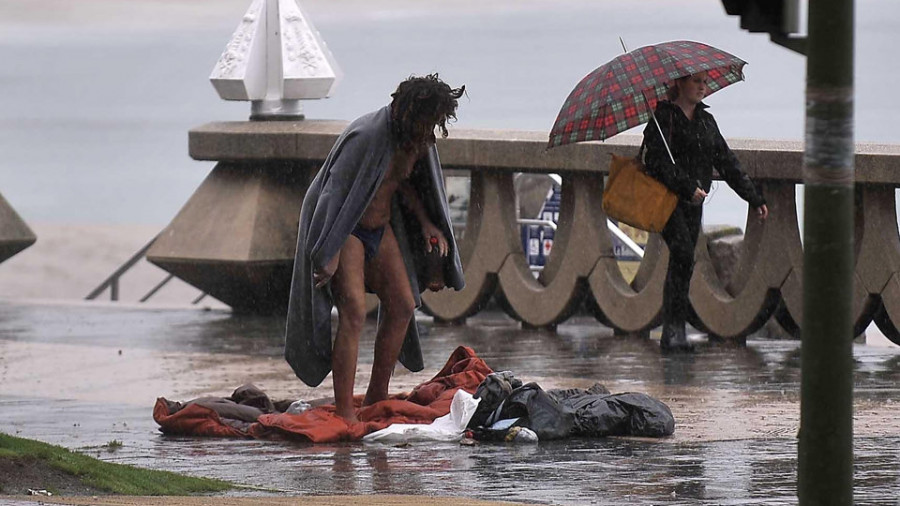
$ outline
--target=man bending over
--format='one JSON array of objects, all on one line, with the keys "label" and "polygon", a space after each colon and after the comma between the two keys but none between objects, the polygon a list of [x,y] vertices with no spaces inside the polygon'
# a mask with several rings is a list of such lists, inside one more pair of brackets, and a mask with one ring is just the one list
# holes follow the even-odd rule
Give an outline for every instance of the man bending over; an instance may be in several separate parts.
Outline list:
[{"label": "man bending over", "polygon": [[[299,378],[310,386],[317,386],[332,369],[336,413],[350,422],[356,421],[353,395],[359,340],[366,316],[365,292],[375,292],[380,302],[371,378],[363,402],[364,406],[387,398],[390,378],[397,360],[414,372],[425,368],[413,314],[426,287],[437,292],[446,285],[460,291],[465,282],[450,222],[441,169],[435,146],[435,127],[447,138],[446,122],[454,118],[458,100],[465,88],[452,89],[435,75],[412,77],[399,84],[390,105],[354,120],[340,136],[306,193],[302,207],[286,329],[285,357]],[[425,256],[435,248],[442,259],[442,275],[428,280]],[[338,329],[332,346],[331,307],[338,307]]]}]

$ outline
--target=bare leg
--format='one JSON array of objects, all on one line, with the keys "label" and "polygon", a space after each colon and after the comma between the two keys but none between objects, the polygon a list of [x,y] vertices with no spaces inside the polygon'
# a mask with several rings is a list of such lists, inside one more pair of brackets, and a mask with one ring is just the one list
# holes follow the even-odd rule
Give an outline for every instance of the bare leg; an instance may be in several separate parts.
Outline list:
[{"label": "bare leg", "polygon": [[339,321],[332,353],[332,369],[336,414],[351,422],[357,421],[353,401],[353,393],[358,356],[359,340],[365,320],[365,311],[364,250],[362,243],[354,236],[350,236],[341,249],[338,267],[331,281],[331,289],[338,312]]},{"label": "bare leg", "polygon": [[402,256],[392,229],[387,225],[376,257],[372,259],[366,267],[366,279],[371,289],[375,291],[381,303],[382,318],[376,335],[373,366],[370,381],[363,404],[368,405],[387,398],[390,379],[401,349],[409,323],[415,309],[415,305]]}]

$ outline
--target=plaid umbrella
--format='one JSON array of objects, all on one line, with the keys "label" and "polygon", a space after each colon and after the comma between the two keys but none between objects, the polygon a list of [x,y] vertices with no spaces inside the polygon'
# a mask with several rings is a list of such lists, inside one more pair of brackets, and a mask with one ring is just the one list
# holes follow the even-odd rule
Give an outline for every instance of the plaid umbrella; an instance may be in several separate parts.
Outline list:
[{"label": "plaid umbrella", "polygon": [[628,129],[647,122],[659,99],[664,97],[670,83],[675,79],[703,71],[709,74],[709,94],[743,79],[742,69],[746,62],[728,53],[702,43],[689,41],[674,41],[639,48],[624,54],[599,67],[583,78],[564,102],[549,136],[548,148],[576,142],[606,139]]}]

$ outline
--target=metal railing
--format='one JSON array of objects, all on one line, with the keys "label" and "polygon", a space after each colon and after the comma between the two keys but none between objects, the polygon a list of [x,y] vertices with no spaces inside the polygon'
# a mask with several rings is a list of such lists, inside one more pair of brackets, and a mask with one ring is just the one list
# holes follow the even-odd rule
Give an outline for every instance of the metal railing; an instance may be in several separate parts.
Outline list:
[{"label": "metal railing", "polygon": [[[159,236],[157,235],[128,259],[85,297],[85,300],[95,300],[104,292],[109,288],[110,300],[114,302],[119,301],[119,290],[121,277],[137,264],[141,260],[145,258],[147,252],[152,246]],[[142,297],[139,299],[139,303],[144,303],[156,294],[176,276],[170,273],[161,281]],[[195,305],[208,295],[205,291],[192,301],[191,304]]]}]

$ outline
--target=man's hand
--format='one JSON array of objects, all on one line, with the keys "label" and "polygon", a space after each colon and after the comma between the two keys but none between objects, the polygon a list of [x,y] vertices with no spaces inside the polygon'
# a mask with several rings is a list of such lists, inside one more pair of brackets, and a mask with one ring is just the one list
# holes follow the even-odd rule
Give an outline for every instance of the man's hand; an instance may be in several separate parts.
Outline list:
[{"label": "man's hand", "polygon": [[758,219],[761,221],[765,221],[768,215],[768,211],[767,206],[764,204],[757,208],[756,207],[756,211],[758,215]]},{"label": "man's hand", "polygon": [[314,270],[313,275],[313,279],[315,282],[315,288],[322,288],[328,283],[335,273],[339,263],[340,253],[338,253],[329,261],[324,268]]},{"label": "man's hand", "polygon": [[[447,256],[449,249],[449,245],[446,239],[440,229],[430,222],[422,223],[422,230],[425,243],[426,252],[431,253],[434,246],[437,247],[441,257]],[[436,238],[437,243],[433,246],[431,239]]]},{"label": "man's hand", "polygon": [[691,199],[692,203],[699,205],[703,203],[703,202],[707,196],[707,192],[702,189],[702,188],[697,187]]}]

